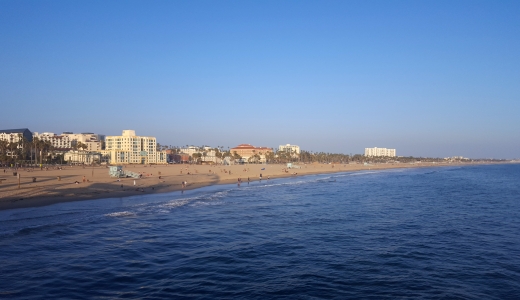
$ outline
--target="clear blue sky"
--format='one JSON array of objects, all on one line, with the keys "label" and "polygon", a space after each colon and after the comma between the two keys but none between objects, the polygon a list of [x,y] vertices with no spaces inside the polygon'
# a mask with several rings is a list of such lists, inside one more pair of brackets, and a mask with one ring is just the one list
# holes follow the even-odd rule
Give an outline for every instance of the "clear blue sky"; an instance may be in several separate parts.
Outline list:
[{"label": "clear blue sky", "polygon": [[2,1],[0,5],[0,128],[28,128],[33,131],[63,132],[68,131],[119,135],[123,129],[135,129],[138,135],[155,135],[160,143],[170,145],[203,144],[230,147],[243,143],[272,147],[287,143],[298,144],[305,150],[362,154],[365,147],[397,148],[397,155],[430,156],[452,156],[509,158],[520,157],[520,1],[175,1]]}]

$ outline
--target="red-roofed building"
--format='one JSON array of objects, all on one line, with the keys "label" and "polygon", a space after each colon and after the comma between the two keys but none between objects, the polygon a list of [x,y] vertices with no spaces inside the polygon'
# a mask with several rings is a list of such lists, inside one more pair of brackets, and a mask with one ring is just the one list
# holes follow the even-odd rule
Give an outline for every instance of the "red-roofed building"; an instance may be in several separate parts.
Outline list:
[{"label": "red-roofed building", "polygon": [[268,147],[256,147],[249,144],[242,144],[230,149],[232,156],[235,152],[239,155],[244,158],[248,158],[256,154],[260,155],[264,155],[268,153],[269,152],[273,152],[273,149]]}]

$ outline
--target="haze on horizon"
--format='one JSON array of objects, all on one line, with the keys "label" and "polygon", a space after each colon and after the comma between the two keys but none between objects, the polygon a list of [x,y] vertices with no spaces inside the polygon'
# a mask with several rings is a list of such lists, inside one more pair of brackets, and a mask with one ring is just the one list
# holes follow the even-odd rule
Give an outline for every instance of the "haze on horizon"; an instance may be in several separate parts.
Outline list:
[{"label": "haze on horizon", "polygon": [[0,1],[0,129],[25,128],[39,132],[91,132],[118,136],[123,129],[134,129],[138,135],[154,135],[161,144],[181,146],[188,144],[232,147],[242,143],[274,147],[287,143],[296,144],[305,150],[362,154],[365,147],[396,148],[399,156],[419,156],[442,157],[457,155],[474,158],[519,158],[520,146],[520,17],[520,1],[165,1]]}]

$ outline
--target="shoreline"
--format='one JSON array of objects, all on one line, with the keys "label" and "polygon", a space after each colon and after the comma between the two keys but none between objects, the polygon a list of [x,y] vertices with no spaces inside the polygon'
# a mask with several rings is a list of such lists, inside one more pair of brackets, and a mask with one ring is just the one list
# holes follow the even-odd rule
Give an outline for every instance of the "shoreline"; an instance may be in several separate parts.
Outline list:
[{"label": "shoreline", "polygon": [[[372,170],[435,167],[446,167],[487,165],[491,163],[484,163],[434,164],[430,163],[400,164],[373,164],[369,165],[353,164],[312,164],[302,165],[302,169],[292,169],[284,171],[285,165],[278,164],[260,165],[243,165],[221,166],[199,165],[175,165],[147,167],[143,166],[124,166],[129,170],[133,171],[137,169],[141,173],[149,175],[142,179],[123,178],[119,181],[115,178],[110,178],[107,173],[106,168],[87,168],[77,167],[64,170],[58,170],[26,172],[20,170],[25,182],[17,189],[17,181],[13,182],[12,178],[7,182],[0,183],[0,211],[13,209],[32,208],[67,202],[108,199],[173,192],[185,190],[193,190],[209,186],[237,183],[238,178],[242,178],[242,183],[246,183],[248,176],[254,182],[259,181],[259,174],[263,174],[263,180],[301,176]],[[86,178],[87,182],[82,182],[88,172],[92,172],[92,179]],[[63,177],[63,181],[52,180],[57,174]],[[188,181],[188,186],[183,189],[181,185],[181,181]],[[35,183],[28,179],[37,178]],[[100,173],[100,169],[107,174]],[[79,184],[73,183],[80,180]],[[152,172],[156,173],[155,177]]]}]

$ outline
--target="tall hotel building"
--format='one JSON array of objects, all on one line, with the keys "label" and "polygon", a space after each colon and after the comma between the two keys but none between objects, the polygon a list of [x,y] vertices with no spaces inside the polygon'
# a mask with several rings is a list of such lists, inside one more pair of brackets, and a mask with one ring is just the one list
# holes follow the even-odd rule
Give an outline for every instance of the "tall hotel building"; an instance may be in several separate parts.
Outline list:
[{"label": "tall hotel building", "polygon": [[381,157],[395,157],[396,155],[396,149],[379,148],[375,147],[373,148],[365,148],[365,156],[370,157],[370,156]]},{"label": "tall hotel building", "polygon": [[106,144],[106,149],[101,151],[103,155],[108,156],[110,160],[110,164],[167,164],[167,153],[164,151],[157,151],[157,143],[155,137],[141,136],[136,136],[134,130],[123,130],[122,136],[106,136],[105,140]]}]

